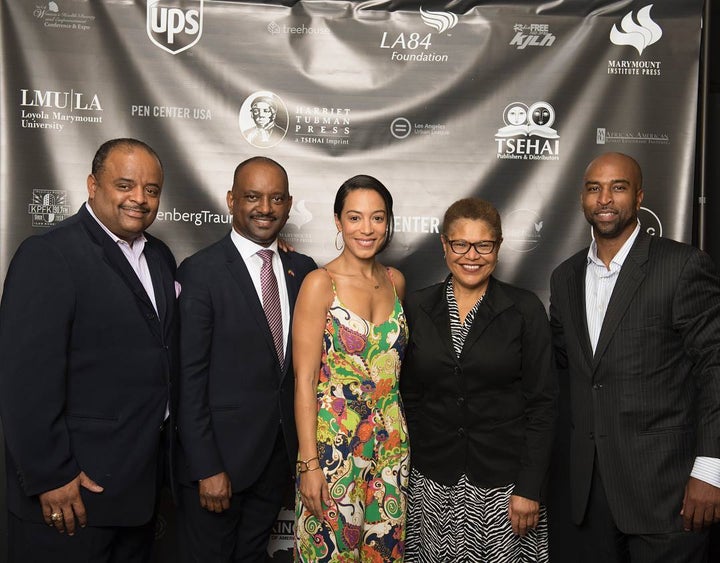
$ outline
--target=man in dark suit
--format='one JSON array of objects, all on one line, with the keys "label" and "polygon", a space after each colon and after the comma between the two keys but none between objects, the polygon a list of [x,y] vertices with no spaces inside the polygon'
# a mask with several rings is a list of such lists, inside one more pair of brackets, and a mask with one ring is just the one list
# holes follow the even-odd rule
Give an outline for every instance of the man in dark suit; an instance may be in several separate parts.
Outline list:
[{"label": "man in dark suit", "polygon": [[552,275],[550,309],[558,367],[567,371],[570,391],[570,485],[572,517],[579,530],[582,549],[579,562],[700,562],[707,558],[707,527],[720,520],[720,278],[709,256],[695,248],[666,239],[652,237],[641,230],[636,216],[643,198],[642,175],[638,163],[626,154],[606,153],[594,160],[585,171],[581,200],[586,219],[592,225],[593,243],[558,267]]},{"label": "man in dark suit", "polygon": [[149,561],[154,533],[153,517],[163,441],[161,434],[168,414],[176,321],[173,255],[165,244],[145,232],[156,216],[163,180],[163,167],[154,150],[136,139],[114,139],[103,144],[96,153],[87,182],[88,200],[76,214],[47,233],[24,240],[10,264],[0,308],[0,408],[6,443],[10,561],[20,563],[97,561],[122,563]]},{"label": "man in dark suit", "polygon": [[[179,426],[182,459],[179,463],[181,488],[181,513],[192,559],[198,563],[231,561],[264,562],[269,535],[291,481],[298,450],[293,407],[294,386],[290,342],[291,314],[300,284],[307,273],[316,267],[311,258],[297,253],[278,250],[277,237],[288,217],[292,202],[285,169],[270,158],[255,157],[241,163],[235,170],[232,188],[227,195],[227,205],[233,217],[233,229],[223,239],[185,260],[177,272],[182,288],[180,300],[181,326],[181,364]],[[264,271],[275,279],[275,297],[268,295]]]}]

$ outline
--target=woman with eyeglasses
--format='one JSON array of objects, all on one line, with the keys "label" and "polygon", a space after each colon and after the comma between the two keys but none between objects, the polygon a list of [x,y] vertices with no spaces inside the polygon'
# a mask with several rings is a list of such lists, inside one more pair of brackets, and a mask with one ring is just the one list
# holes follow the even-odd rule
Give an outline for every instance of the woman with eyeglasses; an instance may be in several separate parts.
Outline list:
[{"label": "woman with eyeglasses", "polygon": [[443,282],[412,293],[404,304],[411,335],[401,374],[401,394],[406,410],[412,452],[405,562],[475,562],[510,563],[543,562],[549,561],[547,517],[541,498],[550,458],[556,412],[557,387],[551,364],[551,334],[544,306],[534,294],[493,278],[502,239],[500,215],[491,204],[475,197],[454,202],[445,213],[441,241],[450,275]]}]

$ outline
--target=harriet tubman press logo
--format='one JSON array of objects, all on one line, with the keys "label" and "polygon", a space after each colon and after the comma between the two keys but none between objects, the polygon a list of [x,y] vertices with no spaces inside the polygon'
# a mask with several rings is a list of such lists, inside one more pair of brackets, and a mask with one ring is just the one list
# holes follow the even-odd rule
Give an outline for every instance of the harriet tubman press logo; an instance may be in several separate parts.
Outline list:
[{"label": "harriet tubman press logo", "polygon": [[239,126],[246,141],[257,148],[268,148],[276,145],[283,140],[287,132],[289,121],[287,108],[282,100],[272,92],[262,90],[251,95],[244,101],[239,112]]},{"label": "harriet tubman press logo", "polygon": [[32,201],[28,206],[28,212],[32,218],[32,227],[38,227],[53,226],[66,218],[70,213],[70,209],[67,203],[67,192],[59,190],[33,189]]}]

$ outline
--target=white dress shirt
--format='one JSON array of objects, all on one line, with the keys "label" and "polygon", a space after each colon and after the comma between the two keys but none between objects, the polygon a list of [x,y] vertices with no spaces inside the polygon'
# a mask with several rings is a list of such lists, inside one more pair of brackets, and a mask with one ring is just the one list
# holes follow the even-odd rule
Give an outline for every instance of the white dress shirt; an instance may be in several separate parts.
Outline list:
[{"label": "white dress shirt", "polygon": [[260,246],[239,234],[233,229],[231,233],[231,239],[241,256],[253,281],[258,297],[262,304],[262,291],[260,277],[261,267],[263,262],[261,257],[257,255],[258,251],[265,249],[273,250],[272,263],[274,273],[277,279],[281,306],[283,333],[283,348],[287,350],[290,325],[290,308],[286,280],[281,259],[278,252],[277,240],[267,247]]},{"label": "white dress shirt", "polygon": [[142,233],[130,244],[113,233],[99,220],[87,202],[86,207],[90,214],[100,226],[118,245],[142,284],[156,312],[158,312],[152,280],[146,259],[144,253],[144,247],[147,240]]}]

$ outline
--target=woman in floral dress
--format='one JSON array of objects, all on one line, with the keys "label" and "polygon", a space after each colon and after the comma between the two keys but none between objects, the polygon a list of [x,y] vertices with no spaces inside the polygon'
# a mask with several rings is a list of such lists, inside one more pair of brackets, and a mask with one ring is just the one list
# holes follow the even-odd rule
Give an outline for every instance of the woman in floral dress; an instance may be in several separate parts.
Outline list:
[{"label": "woman in floral dress", "polygon": [[343,251],[336,259],[306,277],[296,303],[293,326],[293,353],[296,382],[295,410],[299,441],[296,507],[295,560],[306,562],[401,562],[404,550],[406,494],[409,456],[405,421],[398,393],[398,376],[407,341],[407,328],[401,302],[406,284],[400,271],[379,264],[375,257],[391,242],[393,221],[391,193],[377,180],[369,176],[356,176],[343,183],[335,198],[336,246]]}]

